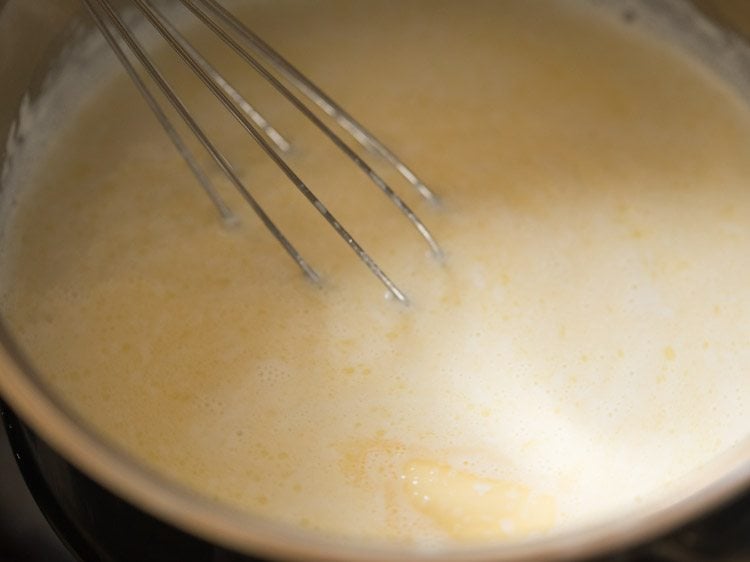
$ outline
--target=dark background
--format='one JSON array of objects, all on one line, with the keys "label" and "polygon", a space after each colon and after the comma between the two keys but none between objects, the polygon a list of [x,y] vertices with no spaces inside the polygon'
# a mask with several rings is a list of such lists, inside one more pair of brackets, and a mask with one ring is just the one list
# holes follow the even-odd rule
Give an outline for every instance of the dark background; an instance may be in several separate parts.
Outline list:
[{"label": "dark background", "polygon": [[4,430],[0,425],[0,562],[73,562],[74,558],[66,551],[49,526],[34,502],[24,483],[16,464]]}]

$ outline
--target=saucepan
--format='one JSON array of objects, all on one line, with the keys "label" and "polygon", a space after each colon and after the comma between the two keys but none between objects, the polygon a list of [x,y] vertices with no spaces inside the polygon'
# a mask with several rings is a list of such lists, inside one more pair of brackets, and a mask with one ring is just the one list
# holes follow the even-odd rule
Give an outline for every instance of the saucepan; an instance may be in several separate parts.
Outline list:
[{"label": "saucepan", "polygon": [[[520,543],[453,550],[426,551],[340,540],[268,521],[201,497],[143,466],[104,439],[48,390],[0,317],[0,385],[3,420],[27,484],[52,527],[71,550],[82,560],[157,560],[204,561],[273,559],[292,560],[481,560],[485,561],[598,560],[731,561],[750,560],[750,437],[703,468],[686,484],[658,502],[647,502],[626,516],[608,518],[581,528]],[[9,155],[5,141],[17,134],[18,115],[38,95],[59,56],[78,33],[91,25],[77,0],[0,0],[0,161],[4,170]],[[700,0],[694,4],[737,40],[750,36],[750,4],[744,1]],[[652,0],[656,8],[665,3]]]}]

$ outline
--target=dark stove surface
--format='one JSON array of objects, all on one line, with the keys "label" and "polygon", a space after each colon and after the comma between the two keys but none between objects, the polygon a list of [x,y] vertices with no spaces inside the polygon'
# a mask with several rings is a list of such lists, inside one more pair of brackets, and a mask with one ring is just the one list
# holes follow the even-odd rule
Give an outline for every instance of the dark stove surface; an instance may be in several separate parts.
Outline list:
[{"label": "dark stove surface", "polygon": [[49,526],[34,502],[23,481],[8,443],[6,432],[0,426],[0,562],[73,562],[74,558],[68,553]]}]

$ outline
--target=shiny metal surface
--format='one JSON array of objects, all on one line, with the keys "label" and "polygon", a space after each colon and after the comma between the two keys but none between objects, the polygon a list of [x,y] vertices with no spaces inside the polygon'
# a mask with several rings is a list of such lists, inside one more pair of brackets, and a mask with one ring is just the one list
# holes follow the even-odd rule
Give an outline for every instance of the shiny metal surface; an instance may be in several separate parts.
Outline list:
[{"label": "shiny metal surface", "polygon": [[[100,483],[152,514],[208,540],[245,552],[305,560],[526,560],[563,560],[599,556],[642,543],[674,528],[725,502],[750,486],[750,442],[713,463],[693,484],[692,488],[662,504],[642,509],[626,520],[602,521],[595,526],[532,543],[459,552],[417,553],[393,547],[366,547],[353,543],[344,543],[279,525],[212,503],[154,474],[102,439],[93,429],[88,427],[45,389],[30,362],[16,346],[0,319],[0,392],[22,418],[69,460]],[[0,0],[0,74],[4,86],[0,90],[0,139],[14,135],[14,122],[24,96],[35,97],[73,30],[92,26],[76,0]],[[695,2],[706,13],[740,32],[750,32],[750,4],[744,0],[707,0]],[[6,145],[0,144],[0,161],[6,161]]]}]

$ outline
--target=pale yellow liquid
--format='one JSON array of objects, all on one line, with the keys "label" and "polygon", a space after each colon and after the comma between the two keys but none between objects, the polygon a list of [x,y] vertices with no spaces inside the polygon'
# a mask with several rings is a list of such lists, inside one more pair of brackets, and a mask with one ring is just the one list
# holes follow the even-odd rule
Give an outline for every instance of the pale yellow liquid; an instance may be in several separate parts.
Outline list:
[{"label": "pale yellow liquid", "polygon": [[79,114],[60,125],[23,187],[5,243],[2,309],[48,382],[94,427],[148,465],[203,494],[271,519],[351,537],[372,537],[426,543],[520,539],[591,521],[600,515],[633,508],[747,436],[750,356],[750,111],[728,86],[667,44],[576,2],[377,2],[253,3],[244,14],[254,27],[409,162],[442,197],[440,209],[424,203],[376,158],[373,162],[432,228],[447,257],[439,264],[403,217],[315,131],[227,56],[219,56],[228,74],[245,78],[250,97],[296,145],[288,161],[411,299],[409,308],[383,298],[384,289],[244,134],[197,90],[189,98],[267,211],[324,279],[322,288],[309,283],[227,184],[214,175],[243,224],[228,231],[124,76],[106,83]]}]

